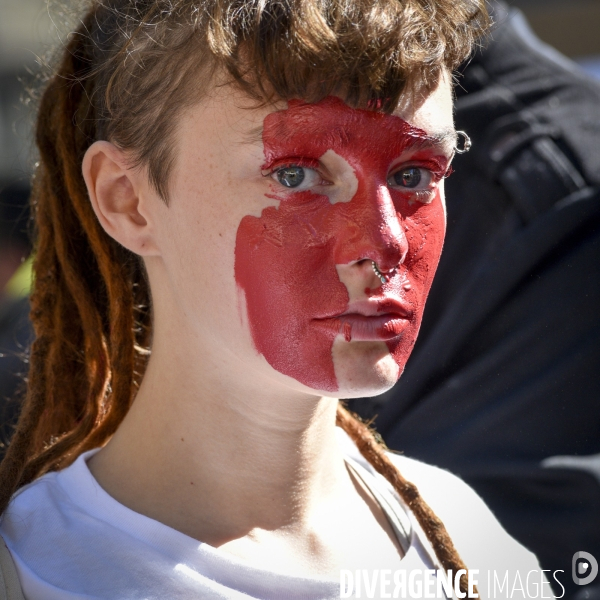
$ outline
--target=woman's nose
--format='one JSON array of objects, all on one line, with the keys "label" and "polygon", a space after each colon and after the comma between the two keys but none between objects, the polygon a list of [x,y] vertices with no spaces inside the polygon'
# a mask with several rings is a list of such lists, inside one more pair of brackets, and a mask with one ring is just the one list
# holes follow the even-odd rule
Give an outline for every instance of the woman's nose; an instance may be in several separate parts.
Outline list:
[{"label": "woman's nose", "polygon": [[374,185],[371,190],[359,188],[355,197],[348,205],[348,213],[336,233],[336,264],[347,264],[367,260],[374,261],[381,272],[391,271],[405,260],[408,250],[408,243],[400,216],[397,212],[389,191],[386,185]]}]

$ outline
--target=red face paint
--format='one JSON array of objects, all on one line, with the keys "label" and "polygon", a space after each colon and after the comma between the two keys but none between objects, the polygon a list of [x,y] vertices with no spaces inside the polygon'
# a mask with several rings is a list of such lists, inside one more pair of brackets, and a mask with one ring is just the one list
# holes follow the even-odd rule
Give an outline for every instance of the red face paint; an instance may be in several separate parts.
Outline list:
[{"label": "red face paint", "polygon": [[[260,217],[246,216],[241,220],[237,233],[235,252],[235,277],[238,286],[244,291],[250,327],[255,346],[273,368],[314,389],[335,392],[338,388],[332,357],[334,338],[340,333],[347,340],[384,340],[401,373],[412,349],[420,324],[424,305],[441,252],[445,230],[445,217],[438,190],[431,204],[416,201],[413,193],[388,186],[389,173],[405,150],[416,142],[427,140],[427,134],[395,116],[350,108],[337,98],[330,97],[316,104],[291,101],[288,109],[270,114],[264,120],[263,138],[266,169],[289,164],[314,165],[329,149],[342,157],[354,171],[358,186],[351,200],[332,203],[328,196],[310,191],[288,191],[274,183],[274,196],[279,202],[279,206],[265,208]],[[375,261],[381,272],[391,271],[385,283],[364,291],[364,302],[353,303],[350,308],[347,288],[340,280],[336,267],[364,260]],[[419,151],[411,155],[410,165],[436,162],[445,173],[447,160]]]}]

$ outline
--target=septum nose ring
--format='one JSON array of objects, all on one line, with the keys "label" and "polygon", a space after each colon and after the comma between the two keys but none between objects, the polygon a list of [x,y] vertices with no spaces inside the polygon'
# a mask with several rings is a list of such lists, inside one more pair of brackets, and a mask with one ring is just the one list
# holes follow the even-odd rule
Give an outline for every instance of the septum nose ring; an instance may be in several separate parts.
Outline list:
[{"label": "septum nose ring", "polygon": [[395,267],[384,273],[378,267],[375,261],[371,261],[373,271],[380,280],[382,284],[387,282],[392,273],[397,269]]}]

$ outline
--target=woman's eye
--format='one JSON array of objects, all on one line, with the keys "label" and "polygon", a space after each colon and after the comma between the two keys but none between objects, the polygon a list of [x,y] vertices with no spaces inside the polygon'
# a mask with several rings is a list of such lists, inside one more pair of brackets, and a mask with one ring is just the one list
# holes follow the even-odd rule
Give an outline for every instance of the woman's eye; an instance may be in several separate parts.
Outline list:
[{"label": "woman's eye", "polygon": [[388,179],[388,185],[395,189],[410,193],[414,199],[424,204],[429,204],[434,199],[436,188],[435,184],[437,179],[433,172],[427,168],[412,166],[408,166],[400,169],[391,174]]},{"label": "woman's eye", "polygon": [[295,188],[302,184],[305,178],[305,171],[304,167],[292,166],[280,169],[276,171],[276,175],[279,182],[283,185],[290,188]]},{"label": "woman's eye", "polygon": [[434,180],[433,173],[427,169],[419,167],[405,167],[395,172],[389,177],[388,182],[392,187],[398,187],[416,190],[426,190],[430,188]]},{"label": "woman's eye", "polygon": [[272,172],[271,176],[282,185],[295,191],[304,191],[323,183],[320,174],[316,169],[294,165],[291,165],[279,168]]}]

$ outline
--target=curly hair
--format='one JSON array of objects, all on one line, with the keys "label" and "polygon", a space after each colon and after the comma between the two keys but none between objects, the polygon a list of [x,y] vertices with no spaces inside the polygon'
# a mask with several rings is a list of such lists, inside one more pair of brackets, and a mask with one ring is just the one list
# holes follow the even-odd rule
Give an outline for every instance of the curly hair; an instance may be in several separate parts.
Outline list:
[{"label": "curly hair", "polygon": [[[444,70],[451,70],[464,60],[489,24],[483,0],[107,0],[93,0],[65,48],[62,57],[41,98],[36,131],[40,160],[34,179],[32,206],[36,227],[36,251],[31,315],[36,335],[31,351],[27,396],[10,446],[0,468],[0,512],[6,508],[14,491],[44,473],[70,465],[81,452],[104,444],[116,430],[129,409],[144,372],[152,334],[150,290],[141,260],[114,241],[102,229],[92,209],[81,173],[82,158],[93,141],[105,139],[130,152],[137,164],[146,166],[152,184],[167,203],[169,174],[173,163],[173,135],[179,113],[200,100],[217,78],[239,87],[259,102],[300,98],[313,103],[333,93],[352,106],[392,112],[405,90],[415,83],[432,88]],[[445,569],[465,569],[443,525],[419,495],[418,489],[403,478],[369,428],[339,405],[338,420],[376,470],[386,477],[415,514]]]}]

